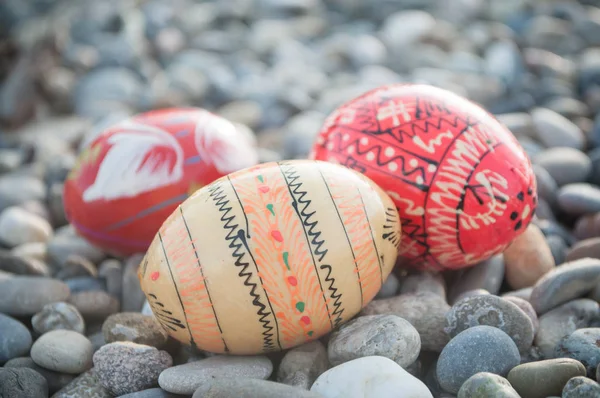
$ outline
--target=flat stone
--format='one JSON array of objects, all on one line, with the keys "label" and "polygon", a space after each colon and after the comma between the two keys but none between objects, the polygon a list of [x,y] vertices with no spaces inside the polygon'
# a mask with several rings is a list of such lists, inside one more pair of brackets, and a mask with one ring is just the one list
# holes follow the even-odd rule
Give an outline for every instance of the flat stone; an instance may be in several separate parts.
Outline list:
[{"label": "flat stone", "polygon": [[597,344],[600,339],[600,328],[580,328],[564,338],[555,346],[555,358],[571,358],[580,361],[585,367],[587,372],[587,376],[593,379],[596,374],[596,369],[600,363],[600,346]]},{"label": "flat stone", "polygon": [[160,375],[158,379],[159,386],[166,391],[178,394],[192,394],[197,389],[209,380],[218,377],[245,378],[255,378],[264,380],[268,378],[273,371],[273,365],[267,357],[263,356],[222,356],[218,355],[201,360],[172,367],[163,371]]},{"label": "flat stone", "polygon": [[140,344],[161,348],[167,341],[168,335],[158,322],[153,316],[148,316],[132,312],[126,312],[110,315],[103,324],[102,330],[106,343],[110,343],[118,341],[128,341]]},{"label": "flat stone", "polygon": [[141,311],[144,301],[146,297],[141,289],[137,273],[139,265],[143,257],[140,253],[135,255],[130,256],[125,263],[123,274],[122,285],[121,310],[125,312],[134,312]]},{"label": "flat stone", "polygon": [[267,398],[278,398],[282,397],[291,398],[323,398],[323,395],[302,389],[271,381],[257,379],[243,378],[236,379],[232,378],[214,378],[207,381],[198,388],[191,398],[201,398],[205,397],[220,398],[227,398],[231,397],[244,398],[252,398],[256,397]]},{"label": "flat stone", "polygon": [[60,330],[58,329],[71,330],[83,334],[85,333],[85,323],[83,318],[77,309],[68,303],[60,302],[45,305],[41,311],[35,314],[32,318],[32,324],[34,331],[40,335],[53,330]]},{"label": "flat stone", "polygon": [[91,342],[84,336],[76,332],[68,330],[55,330],[46,333],[36,340],[31,349],[31,356],[35,363],[47,369],[62,373],[75,374],[79,374],[84,372],[92,367],[92,354],[93,354]]},{"label": "flat stone", "polygon": [[111,394],[100,384],[93,368],[82,374],[76,378],[70,383],[56,393],[52,398],[113,398],[113,395]]},{"label": "flat stone", "polygon": [[46,379],[33,369],[25,368],[0,368],[0,397],[15,398],[48,398],[48,387]]},{"label": "flat stone", "polygon": [[68,302],[78,309],[82,316],[87,320],[102,320],[119,311],[120,304],[119,300],[110,295],[104,291],[98,290],[92,290],[75,293],[70,296]]},{"label": "flat stone", "polygon": [[508,375],[508,380],[515,389],[522,397],[529,398],[544,398],[554,395],[560,396],[565,385],[573,377],[586,375],[586,370],[582,363],[574,359],[562,358],[560,359],[551,359],[519,365],[512,369]]},{"label": "flat stone", "polygon": [[557,197],[557,202],[560,208],[567,213],[573,215],[579,215],[600,212],[600,188],[588,183],[575,183],[571,184],[568,184],[560,188]]},{"label": "flat stone", "polygon": [[566,256],[565,260],[569,262],[572,261],[587,257],[592,258],[600,258],[600,237],[592,237],[594,238],[585,239],[578,242],[569,249]]},{"label": "flat stone", "polygon": [[504,278],[505,270],[504,258],[501,253],[468,269],[458,278],[450,290],[449,299],[451,303],[456,303],[456,298],[465,292],[476,289],[483,289],[487,291],[491,294],[497,294]]},{"label": "flat stone", "polygon": [[472,376],[464,382],[457,394],[457,398],[485,398],[489,397],[500,398],[521,398],[506,378],[500,376],[489,372],[479,372]]},{"label": "flat stone", "polygon": [[547,148],[556,147],[568,147],[583,150],[585,143],[585,138],[583,132],[572,122],[563,116],[549,109],[543,108],[536,108],[531,113],[535,127],[538,132],[538,138]]},{"label": "flat stone", "polygon": [[0,365],[14,358],[27,354],[32,344],[32,337],[30,332],[24,324],[17,320],[9,316],[0,313]]},{"label": "flat stone", "polygon": [[329,364],[326,347],[320,341],[317,340],[304,344],[289,350],[284,356],[279,365],[277,375],[277,381],[281,383],[304,389],[308,391],[318,376],[319,376],[329,368]]},{"label": "flat stone", "polygon": [[546,169],[555,181],[559,187],[568,184],[586,182],[592,170],[592,164],[590,159],[585,153],[578,149],[566,147],[554,147],[545,150],[533,157],[532,162]]},{"label": "flat stone", "polygon": [[600,279],[600,259],[585,258],[566,263],[544,275],[535,285],[533,289],[529,300],[538,315],[540,315],[566,302],[584,295],[593,289]]},{"label": "flat stone", "polygon": [[52,278],[28,276],[14,276],[13,278],[0,280],[0,312],[12,315],[17,315],[30,316],[42,310],[45,305],[50,303],[66,301],[70,294],[68,286],[61,281]]}]

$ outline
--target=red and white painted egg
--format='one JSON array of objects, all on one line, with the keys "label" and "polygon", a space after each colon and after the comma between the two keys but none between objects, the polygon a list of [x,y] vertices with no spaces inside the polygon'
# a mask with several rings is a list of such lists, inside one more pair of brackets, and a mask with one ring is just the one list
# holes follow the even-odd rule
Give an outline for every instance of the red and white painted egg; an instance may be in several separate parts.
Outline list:
[{"label": "red and white painted egg", "polygon": [[387,192],[395,202],[401,217],[403,233],[399,251],[399,267],[439,270],[462,268],[473,265],[503,251],[530,223],[537,204],[536,183],[530,160],[512,133],[483,108],[454,93],[428,85],[410,84],[394,84],[374,89],[340,106],[326,120],[311,151],[310,158],[338,163],[367,175]]},{"label": "red and white painted egg", "polygon": [[145,252],[163,222],[175,208],[198,189],[229,173],[258,164],[258,155],[256,149],[246,133],[226,119],[199,108],[169,108],[142,113],[112,126],[104,131],[83,150],[65,182],[64,203],[67,218],[79,233],[93,244],[111,254],[122,256]]}]

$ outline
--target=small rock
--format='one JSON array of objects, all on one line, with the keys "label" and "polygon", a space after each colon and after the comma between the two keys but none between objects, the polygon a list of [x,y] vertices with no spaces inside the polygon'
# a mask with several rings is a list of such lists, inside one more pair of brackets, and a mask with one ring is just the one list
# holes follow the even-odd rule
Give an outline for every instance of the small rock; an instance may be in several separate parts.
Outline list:
[{"label": "small rock", "polygon": [[53,234],[52,226],[46,220],[17,206],[4,209],[0,214],[0,241],[10,247],[15,247],[22,244],[34,242],[47,242]]},{"label": "small rock", "polygon": [[91,261],[84,257],[80,255],[76,254],[72,254],[67,256],[64,266],[58,272],[55,277],[61,279],[67,279],[77,277],[97,277],[98,272],[95,265]]},{"label": "small rock", "polygon": [[552,253],[553,259],[554,259],[554,263],[558,265],[563,264],[566,260],[568,250],[568,246],[562,237],[555,235],[551,235],[546,237],[546,242]]},{"label": "small rock", "polygon": [[40,267],[38,263],[27,258],[23,258],[15,254],[0,252],[0,270],[20,275],[45,276],[49,276],[49,270],[44,264]]},{"label": "small rock", "polygon": [[538,138],[547,148],[556,147],[568,147],[583,150],[585,143],[585,137],[582,131],[573,123],[563,116],[549,109],[541,108],[536,108],[531,113],[535,127],[538,132]]},{"label": "small rock", "polygon": [[399,287],[400,283],[397,277],[392,273],[391,273],[383,284],[374,299],[381,299],[393,297],[397,294]]},{"label": "small rock", "polygon": [[554,259],[551,251],[540,228],[534,224],[529,224],[526,230],[514,240],[504,251],[505,273],[506,279],[509,285],[514,289],[520,289],[534,285],[542,276],[552,270],[555,266]]},{"label": "small rock", "polygon": [[543,167],[539,165],[535,164],[532,167],[536,178],[537,188],[537,192],[540,199],[544,199],[551,206],[555,206],[558,189],[558,185],[550,173]]},{"label": "small rock", "polygon": [[327,350],[321,342],[317,340],[296,347],[288,351],[284,356],[279,365],[277,375],[277,380],[281,383],[308,390],[319,376],[329,368],[329,363],[327,355]]},{"label": "small rock", "polygon": [[8,316],[0,313],[0,365],[11,359],[27,354],[32,344],[32,338],[31,334],[25,325],[19,321]]},{"label": "small rock", "polygon": [[488,397],[501,398],[521,398],[507,379],[496,374],[485,372],[480,372],[475,374],[465,381],[458,392],[457,398],[484,398]]},{"label": "small rock", "polygon": [[263,356],[225,356],[217,355],[204,359],[172,367],[163,371],[158,378],[158,382],[161,388],[169,392],[177,394],[192,394],[197,389],[208,381],[217,377],[242,378],[253,378],[265,380],[269,378],[273,370],[273,365],[267,357]]},{"label": "small rock", "polygon": [[597,342],[600,341],[600,328],[580,328],[564,338],[555,346],[555,358],[572,358],[578,360],[586,367],[587,377],[594,378],[596,374],[596,369],[600,363],[600,347]]},{"label": "small rock", "polygon": [[105,291],[106,287],[102,280],[97,278],[89,277],[74,277],[64,280],[64,281],[70,289],[72,295],[82,292],[93,291]]},{"label": "small rock", "polygon": [[99,382],[94,369],[92,369],[82,374],[76,378],[70,383],[56,393],[52,398],[113,398],[113,395],[108,392]]},{"label": "small rock", "polygon": [[291,398],[324,398],[321,394],[316,393],[302,389],[270,381],[256,379],[242,378],[238,379],[232,378],[216,378],[208,380],[196,390],[192,397],[201,398],[207,397],[218,398],[227,398],[231,397],[242,398],[251,398],[255,397],[268,398],[278,398],[282,397]]},{"label": "small rock", "polygon": [[475,290],[471,290],[463,292],[463,293],[456,297],[455,301],[454,299],[454,304],[458,303],[458,302],[463,300],[463,299],[477,296],[486,295],[491,295],[489,294],[491,293],[484,289],[473,289]]},{"label": "small rock", "polygon": [[62,302],[53,303],[45,305],[41,311],[35,314],[32,318],[32,324],[34,331],[40,335],[53,330],[71,330],[83,334],[85,333],[85,323],[83,318],[77,309],[72,305]]},{"label": "small rock", "polygon": [[560,187],[567,184],[585,182],[592,171],[592,165],[591,161],[585,153],[577,149],[566,147],[554,147],[545,150],[533,157],[532,162],[546,169]]},{"label": "small rock", "polygon": [[17,206],[30,200],[44,200],[46,196],[46,188],[43,182],[38,178],[34,176],[19,176],[9,175],[0,177],[0,212],[10,206]]},{"label": "small rock", "polygon": [[156,385],[159,375],[166,369],[172,366],[172,357],[165,351],[160,351],[154,347],[127,342],[114,342],[101,347],[93,356],[94,368],[99,381],[109,392],[117,396],[147,389]]},{"label": "small rock", "polygon": [[526,288],[525,288],[507,292],[502,295],[503,298],[508,296],[520,298],[529,301],[530,296],[533,289],[533,287],[528,287]]},{"label": "small rock", "polygon": [[368,315],[354,319],[343,325],[331,335],[328,344],[328,354],[329,362],[334,366],[362,357],[371,356],[382,356],[392,359],[405,369],[414,362],[420,354],[421,345],[419,333],[409,322],[395,315]]},{"label": "small rock", "polygon": [[118,312],[119,310],[120,304],[118,300],[104,291],[98,290],[94,290],[90,291],[84,291],[71,295],[68,301],[75,307],[77,308],[85,320],[99,320],[107,318],[110,315]]},{"label": "small rock", "polygon": [[[16,247],[11,250],[12,256],[24,259],[35,259],[43,262],[47,261],[47,244],[40,242],[34,242],[32,243],[27,243]],[[3,259],[6,257],[2,257]]]},{"label": "small rock", "polygon": [[55,235],[48,243],[47,250],[48,258],[50,260],[61,268],[65,266],[68,258],[73,254],[77,254],[86,258],[95,264],[99,263],[106,256],[103,252],[75,233],[72,227],[66,226],[62,233],[59,234],[58,229]]},{"label": "small rock", "polygon": [[579,217],[575,225],[574,230],[574,234],[577,239],[583,240],[587,239],[591,239],[595,237],[600,237],[600,213],[593,213],[595,214],[590,214]]},{"label": "small rock", "polygon": [[432,394],[424,383],[409,373],[395,362],[385,357],[371,356],[355,359],[332,368],[321,375],[312,386],[310,391],[321,395],[325,398],[334,398],[338,397],[351,398],[393,398],[397,397],[410,398],[433,398]]},{"label": "small rock", "polygon": [[578,242],[569,249],[566,256],[566,261],[573,261],[587,257],[591,258],[600,259],[600,236],[595,238],[585,239]]},{"label": "small rock", "polygon": [[578,376],[569,380],[566,384],[562,392],[561,398],[579,398],[596,397],[600,396],[600,384],[588,378],[582,376]]},{"label": "small rock", "polygon": [[9,279],[0,280],[0,312],[12,315],[21,315],[30,316],[41,311],[45,304],[66,301],[70,294],[68,286],[62,282],[55,279],[42,277],[24,276],[15,276]]},{"label": "small rock", "polygon": [[560,396],[565,385],[571,377],[582,376],[586,375],[586,370],[582,363],[573,359],[563,358],[565,359],[551,359],[519,365],[512,369],[509,373],[507,378],[516,391],[523,397],[528,398],[544,398],[554,395]]},{"label": "small rock", "polygon": [[7,362],[4,366],[6,368],[29,368],[34,370],[44,377],[48,384],[49,394],[53,394],[67,385],[75,379],[75,376],[70,374],[55,372],[44,368],[36,364],[31,357],[18,357],[20,358],[15,358]]},{"label": "small rock", "polygon": [[505,300],[510,302],[514,304],[522,310],[529,318],[532,321],[534,337],[536,335],[539,327],[539,321],[537,315],[535,311],[529,302],[521,298],[513,296],[507,296],[505,297],[501,297]]},{"label": "small rock", "polygon": [[567,213],[573,215],[580,215],[600,212],[600,188],[587,183],[576,183],[572,184],[568,184],[560,188],[558,193],[557,200],[559,207]]},{"label": "small rock", "polygon": [[513,340],[500,329],[489,326],[476,326],[465,330],[454,337],[442,351],[438,360],[436,369],[438,382],[444,390],[453,393],[457,393],[464,382],[476,373],[487,372],[505,377],[511,369],[520,363],[520,356],[519,351]]},{"label": "small rock", "polygon": [[76,332],[68,330],[55,330],[46,333],[39,338],[33,345],[31,349],[31,356],[35,363],[47,369],[62,373],[77,374],[84,372],[92,367],[92,354],[93,354],[91,342],[84,336]]},{"label": "small rock", "polygon": [[441,274],[432,272],[423,271],[421,272],[416,272],[408,275],[401,280],[399,294],[406,294],[422,292],[428,292],[439,296],[445,299],[446,295],[446,289],[445,282]]},{"label": "small rock", "polygon": [[165,391],[159,388],[152,388],[119,396],[119,398],[181,398],[182,396],[178,394],[172,394]]},{"label": "small rock", "polygon": [[105,342],[110,343],[118,341],[128,341],[136,343],[160,348],[166,343],[168,336],[154,317],[131,312],[112,314],[107,318],[103,324],[102,330]]},{"label": "small rock", "polygon": [[500,254],[467,269],[453,285],[449,295],[450,302],[456,303],[458,296],[468,291],[476,289],[483,289],[487,291],[491,294],[497,294],[504,278],[505,271],[504,256]]},{"label": "small rock", "polygon": [[0,397],[15,398],[48,398],[48,385],[46,379],[36,371],[28,368],[0,368]]},{"label": "small rock", "polygon": [[484,295],[480,296],[469,297],[460,301],[454,305],[446,315],[447,321],[447,325],[444,330],[451,338],[456,336],[463,331],[476,326],[485,325],[498,328],[503,331],[512,338],[521,353],[527,352],[531,346],[534,338],[532,321],[518,306],[502,298],[492,295]]},{"label": "small rock", "polygon": [[108,259],[101,263],[98,269],[98,276],[105,280],[106,288],[107,292],[114,297],[121,298],[122,292],[123,275],[123,271],[121,262],[115,259]]},{"label": "small rock", "polygon": [[600,259],[595,259],[585,258],[566,263],[544,275],[535,285],[533,289],[529,300],[538,315],[540,315],[566,302],[584,295],[595,287],[600,277]]},{"label": "small rock", "polygon": [[139,254],[129,257],[126,262],[123,273],[121,306],[121,310],[125,312],[136,312],[140,311],[146,298],[140,286],[139,279],[137,273],[139,265],[144,255]]}]

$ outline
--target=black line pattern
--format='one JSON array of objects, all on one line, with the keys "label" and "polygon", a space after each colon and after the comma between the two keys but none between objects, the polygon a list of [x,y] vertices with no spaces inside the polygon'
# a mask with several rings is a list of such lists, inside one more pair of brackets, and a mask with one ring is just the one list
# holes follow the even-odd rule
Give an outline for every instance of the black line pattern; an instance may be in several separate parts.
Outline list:
[{"label": "black line pattern", "polygon": [[[232,207],[223,186],[224,181],[218,181],[211,185],[208,189],[210,197],[221,214],[220,220],[223,224],[223,228],[227,231],[226,239],[229,243],[228,247],[234,251],[231,254],[235,261],[234,265],[239,269],[238,276],[243,279],[243,284],[251,289],[249,293],[252,298],[252,303],[257,309],[257,313],[259,320],[263,327],[263,349],[266,351],[273,351],[277,350],[276,343],[280,350],[282,349],[279,339],[279,330],[277,320],[266,292],[262,286],[262,278],[259,277],[263,291],[267,300],[267,306],[262,302],[260,296],[257,292],[259,286],[255,283],[251,281],[253,274],[249,269],[251,260],[258,272],[258,268],[249,248],[248,239],[248,233],[236,223],[234,214],[231,214]],[[250,257],[250,261],[246,259],[246,256]]]},{"label": "black line pattern", "polygon": [[398,218],[396,209],[392,208],[387,208],[385,212],[385,221],[383,227],[384,231],[382,235],[382,239],[390,241],[397,249],[400,246],[401,237],[397,230]]},{"label": "black line pattern", "polygon": [[155,316],[164,329],[168,329],[172,331],[176,331],[179,329],[185,329],[186,327],[181,320],[173,316],[173,312],[166,310],[164,304],[159,301],[157,296],[152,293],[148,293],[148,302]]}]

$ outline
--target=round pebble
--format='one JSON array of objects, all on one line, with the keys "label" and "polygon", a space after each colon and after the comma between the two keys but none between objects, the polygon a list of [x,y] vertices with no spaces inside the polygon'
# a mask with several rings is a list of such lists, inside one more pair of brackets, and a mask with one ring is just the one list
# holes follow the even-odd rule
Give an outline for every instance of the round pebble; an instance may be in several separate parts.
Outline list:
[{"label": "round pebble", "polygon": [[0,397],[13,398],[48,398],[48,387],[46,379],[33,369],[25,368],[0,368]]},{"label": "round pebble", "polygon": [[562,392],[561,398],[579,398],[596,397],[600,396],[600,384],[588,378],[582,376],[578,376],[571,379],[567,382]]},{"label": "round pebble", "polygon": [[566,147],[555,147],[547,149],[533,157],[532,161],[536,164],[547,170],[554,180],[559,186],[575,183],[586,182],[592,169],[591,161],[585,153],[577,149]]},{"label": "round pebble", "polygon": [[35,262],[36,259],[32,259],[25,256],[21,257],[13,252],[12,254],[3,252],[0,251],[0,271],[4,271],[19,275],[49,276],[49,271],[45,264],[39,266],[40,262]]},{"label": "round pebble", "polygon": [[577,215],[582,215],[600,212],[600,188],[596,186],[586,183],[574,183],[572,184],[568,184],[560,188],[557,197],[557,201],[560,208],[568,214]]},{"label": "round pebble", "polygon": [[36,364],[31,357],[18,357],[9,361],[5,364],[5,368],[29,368],[34,370],[44,377],[47,381],[49,394],[53,394],[61,389],[70,383],[75,379],[75,375],[56,372],[44,368]]},{"label": "round pebble", "polygon": [[477,289],[483,289],[492,294],[498,294],[505,275],[505,266],[503,254],[499,254],[470,268],[467,269],[453,285],[450,292],[449,297],[451,303],[456,303],[459,296],[465,292]]},{"label": "round pebble", "polygon": [[537,315],[535,311],[531,305],[528,301],[518,297],[512,296],[506,296],[501,298],[514,304],[518,307],[528,316],[532,323],[533,327],[533,332],[534,336],[536,335],[539,327],[539,320]]},{"label": "round pebble", "polygon": [[84,319],[92,321],[105,319],[110,315],[119,312],[120,301],[104,291],[98,290],[93,290],[91,291],[85,291],[73,294],[69,298],[68,302],[74,306],[80,312]]},{"label": "round pebble", "polygon": [[596,374],[596,369],[600,362],[600,347],[598,343],[600,340],[600,328],[579,328],[559,341],[555,348],[555,357],[560,358],[572,358],[581,362],[586,368],[588,377],[594,378]]},{"label": "round pebble", "polygon": [[446,297],[446,289],[445,282],[441,274],[437,273],[423,271],[425,272],[416,272],[408,275],[401,280],[399,294],[404,294],[428,292],[435,294],[441,297]]},{"label": "round pebble", "polygon": [[33,345],[31,349],[31,356],[37,365],[53,371],[72,374],[80,374],[92,367],[92,356],[93,352],[91,342],[84,336],[76,332],[69,330],[53,330],[42,335]]},{"label": "round pebble", "polygon": [[520,396],[511,385],[507,379],[496,374],[485,372],[481,372],[475,374],[465,381],[458,392],[457,398],[485,398],[489,397],[500,398],[521,398]]},{"label": "round pebble", "polygon": [[437,379],[441,387],[448,392],[456,394],[464,382],[473,375],[480,372],[488,372],[505,377],[511,369],[520,363],[520,356],[518,348],[512,339],[500,329],[489,326],[474,326],[456,335],[444,348],[441,353],[436,366]]},{"label": "round pebble", "polygon": [[0,240],[6,245],[10,247],[14,247],[22,244],[34,242],[47,242],[53,234],[52,226],[47,221],[42,218],[19,207],[10,207],[3,210],[0,214]]},{"label": "round pebble", "polygon": [[572,122],[563,116],[547,108],[536,108],[531,113],[532,118],[540,140],[546,147],[568,147],[582,150],[585,142],[585,138],[581,130]]},{"label": "round pebble", "polygon": [[71,330],[83,334],[85,333],[85,323],[83,318],[77,309],[71,305],[63,302],[59,302],[45,305],[41,311],[35,314],[32,318],[32,324],[34,331],[40,335],[53,330]]},{"label": "round pebble", "polygon": [[591,258],[600,258],[600,237],[596,237],[582,240],[578,242],[569,249],[566,255],[566,259],[565,260],[569,262],[572,261],[588,257]]},{"label": "round pebble", "polygon": [[9,316],[0,313],[0,366],[9,360],[27,354],[32,345],[32,337],[30,332],[24,324],[17,320]]},{"label": "round pebble", "polygon": [[17,315],[30,316],[41,311],[46,304],[50,303],[66,301],[70,295],[70,290],[66,284],[58,280],[44,277],[22,276],[16,276],[12,278],[0,280],[0,312],[11,315]]},{"label": "round pebble", "polygon": [[168,336],[153,316],[147,316],[140,313],[127,312],[125,313],[119,313],[111,315],[103,322],[102,331],[106,344],[118,341],[128,341],[140,344],[161,348],[167,341]]},{"label": "round pebble", "polygon": [[181,395],[169,393],[159,388],[151,388],[148,389],[119,396],[119,398],[181,398]]},{"label": "round pebble", "polygon": [[281,383],[309,390],[316,379],[318,377],[330,367],[326,347],[319,341],[317,340],[292,349],[287,352],[282,359],[279,365],[277,375],[277,380]]},{"label": "round pebble", "polygon": [[549,396],[560,396],[565,385],[572,377],[583,376],[586,374],[586,370],[582,363],[574,359],[563,358],[559,359],[551,359],[518,365],[510,371],[507,378],[510,383],[521,396],[527,398],[545,398]]},{"label": "round pebble", "polygon": [[382,356],[392,359],[405,369],[417,359],[421,349],[421,343],[418,331],[406,320],[394,315],[367,315],[355,319],[342,326],[330,336],[328,344],[328,356],[330,364],[334,366],[357,358],[369,356]]}]

